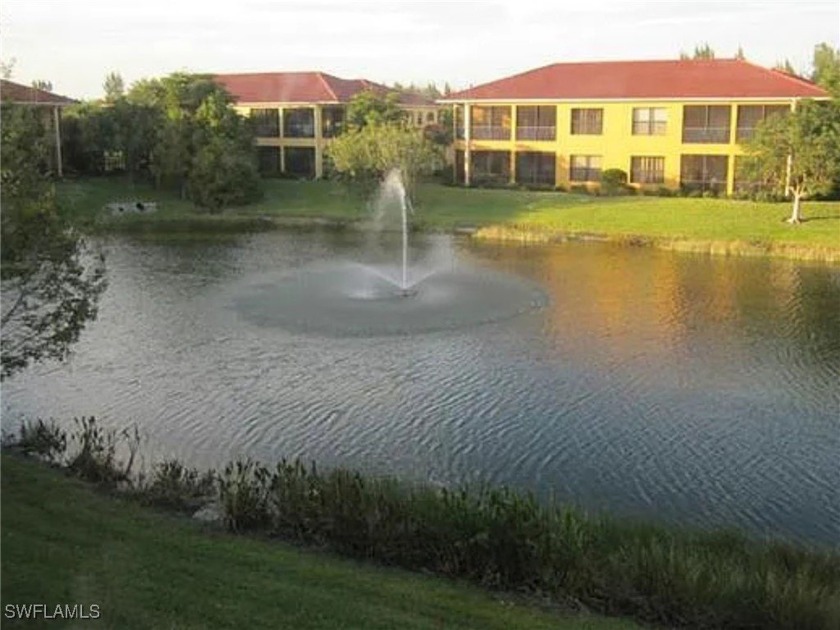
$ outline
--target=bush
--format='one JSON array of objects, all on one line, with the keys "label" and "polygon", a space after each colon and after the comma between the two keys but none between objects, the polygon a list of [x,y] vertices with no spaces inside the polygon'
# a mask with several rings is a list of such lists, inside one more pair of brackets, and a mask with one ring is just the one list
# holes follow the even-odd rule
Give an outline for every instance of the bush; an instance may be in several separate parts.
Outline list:
[{"label": "bush", "polygon": [[[78,429],[71,436],[72,441],[78,443],[78,452],[68,461],[67,468],[75,475],[85,480],[110,486],[129,481],[134,458],[141,442],[136,427],[133,432],[126,430],[119,432],[112,430],[105,430],[96,424],[96,419],[92,416],[88,418],[74,419]],[[117,462],[116,451],[119,440],[124,440],[129,450],[129,459],[123,467]]]},{"label": "bush", "polygon": [[231,463],[226,466],[218,481],[220,499],[227,527],[234,531],[243,531],[264,528],[269,524],[269,498],[271,475],[267,468],[248,460]]},{"label": "bush", "polygon": [[215,474],[211,471],[202,474],[196,469],[186,467],[176,460],[169,460],[155,466],[151,482],[140,490],[139,494],[142,502],[148,504],[181,511],[195,511],[207,498],[215,493]]},{"label": "bush", "polygon": [[37,455],[52,463],[58,463],[65,454],[67,446],[67,437],[66,432],[58,427],[52,419],[48,424],[39,419],[34,425],[27,423],[21,425],[19,438],[12,444],[25,453]]},{"label": "bush", "polygon": [[408,486],[389,479],[366,478],[355,472],[339,469],[324,473],[298,462],[281,462],[274,471],[249,462],[228,466],[223,477],[223,502],[229,527],[236,531],[255,528],[293,541],[328,547],[351,556],[466,579],[494,588],[554,594],[611,614],[631,614],[640,619],[660,624],[700,627],[830,628],[840,619],[840,612],[832,602],[840,592],[840,562],[835,556],[750,541],[740,535],[693,532],[624,524],[586,516],[577,510],[539,503],[533,495],[523,495],[507,489],[442,490]]},{"label": "bush", "polygon": [[600,181],[601,183],[600,189],[601,193],[608,196],[612,196],[629,194],[632,189],[627,185],[628,177],[627,173],[620,169],[607,169],[602,172]]}]

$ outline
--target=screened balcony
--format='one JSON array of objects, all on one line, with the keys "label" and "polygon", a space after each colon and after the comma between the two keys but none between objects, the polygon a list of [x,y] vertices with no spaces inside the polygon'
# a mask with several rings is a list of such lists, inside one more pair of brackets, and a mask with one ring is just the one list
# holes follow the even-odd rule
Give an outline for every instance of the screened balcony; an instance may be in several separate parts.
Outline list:
[{"label": "screened balcony", "polygon": [[730,132],[731,106],[684,106],[682,138],[682,143],[709,143],[726,144],[730,142]]},{"label": "screened balcony", "polygon": [[265,138],[277,138],[280,134],[280,123],[279,110],[275,108],[267,109],[250,109],[250,116],[254,125],[254,130],[256,137]]},{"label": "screened balcony", "polygon": [[309,106],[304,108],[295,108],[285,109],[283,115],[283,129],[284,137],[289,138],[314,138],[315,134],[314,115],[314,109]]},{"label": "screened balcony", "polygon": [[713,155],[681,155],[681,175],[680,186],[685,190],[711,191],[717,193],[726,193],[728,170],[728,157]]},{"label": "screened balcony", "polygon": [[769,116],[780,115],[785,115],[790,112],[790,108],[785,105],[742,105],[738,107],[736,137],[737,142],[744,142],[750,140],[753,136],[758,125]]},{"label": "screened balcony", "polygon": [[471,139],[478,140],[511,140],[511,108],[507,106],[493,106],[489,107],[473,106],[471,113],[471,126],[470,131]]},{"label": "screened balcony", "polygon": [[516,133],[516,140],[547,141],[556,141],[556,106],[522,106],[517,108]]}]

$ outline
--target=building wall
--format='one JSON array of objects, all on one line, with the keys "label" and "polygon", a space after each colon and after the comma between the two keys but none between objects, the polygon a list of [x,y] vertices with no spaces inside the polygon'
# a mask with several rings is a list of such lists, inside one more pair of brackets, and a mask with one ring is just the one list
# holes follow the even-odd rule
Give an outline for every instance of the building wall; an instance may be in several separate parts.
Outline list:
[{"label": "building wall", "polygon": [[[674,189],[680,187],[681,155],[707,155],[726,156],[728,161],[726,193],[733,193],[735,157],[744,153],[743,147],[736,142],[738,105],[771,105],[794,106],[791,100],[777,99],[764,101],[703,101],[681,102],[671,101],[617,102],[595,101],[567,103],[502,103],[482,102],[471,107],[510,106],[512,131],[510,140],[470,140],[470,151],[506,151],[511,153],[510,164],[516,165],[516,152],[528,151],[556,153],[556,186],[568,187],[578,183],[569,181],[570,158],[574,155],[602,155],[602,170],[617,168],[631,174],[631,157],[664,157],[664,184],[648,185],[655,188],[661,185]],[[731,105],[729,143],[684,143],[682,138],[684,105]],[[556,138],[550,141],[516,140],[515,135],[517,107],[549,104],[556,108]],[[633,110],[638,107],[649,108],[664,108],[667,113],[667,128],[665,135],[633,135]],[[578,108],[595,108],[603,110],[603,126],[601,135],[571,135],[572,110]],[[465,139],[457,139],[454,145],[455,151],[466,151]],[[511,167],[510,181],[515,181],[515,166]],[[463,109],[459,113],[460,120],[464,120]],[[458,104],[455,108],[463,108],[465,104]],[[598,186],[590,182],[589,187]]]}]

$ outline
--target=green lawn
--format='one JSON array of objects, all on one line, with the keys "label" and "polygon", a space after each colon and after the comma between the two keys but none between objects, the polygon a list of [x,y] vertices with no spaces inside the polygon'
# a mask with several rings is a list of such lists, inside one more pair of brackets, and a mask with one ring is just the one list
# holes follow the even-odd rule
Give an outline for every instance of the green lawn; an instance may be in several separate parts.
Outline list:
[{"label": "green lawn", "polygon": [[[89,625],[106,628],[179,628],[400,629],[606,629],[637,628],[632,622],[588,616],[562,616],[511,602],[509,597],[495,597],[483,591],[436,578],[360,564],[274,542],[211,532],[185,519],[144,509],[133,503],[98,493],[85,485],[43,465],[14,456],[2,456],[2,604],[46,603],[51,608],[58,604],[98,604],[102,617]],[[19,622],[4,619],[4,627],[58,627],[76,625],[59,621]]]},{"label": "green lawn", "polygon": [[[790,211],[788,204],[747,202],[722,199],[641,197],[596,197],[576,194],[511,190],[467,189],[427,183],[418,186],[414,224],[423,228],[448,230],[459,227],[491,227],[484,233],[488,236],[521,233],[549,240],[554,237],[586,234],[616,238],[639,237],[654,241],[712,242],[783,248],[813,249],[823,258],[840,259],[840,202],[808,202],[804,204],[805,223],[793,227],[784,222]],[[323,181],[266,180],[264,198],[259,202],[211,216],[197,212],[191,204],[165,192],[156,191],[146,186],[133,186],[120,179],[99,178],[64,182],[58,186],[57,192],[65,207],[79,219],[96,219],[105,230],[154,225],[174,227],[251,226],[256,220],[282,221],[321,219],[344,222],[367,219],[371,214],[368,201],[338,183]],[[160,203],[160,212],[153,216],[106,217],[101,209],[106,202],[131,199],[155,200]]]}]

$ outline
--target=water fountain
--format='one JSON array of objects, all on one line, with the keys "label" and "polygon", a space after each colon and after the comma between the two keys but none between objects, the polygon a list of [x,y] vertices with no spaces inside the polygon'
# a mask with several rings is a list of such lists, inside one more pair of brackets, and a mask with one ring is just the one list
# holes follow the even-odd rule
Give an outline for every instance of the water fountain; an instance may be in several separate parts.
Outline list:
[{"label": "water fountain", "polygon": [[[505,319],[542,307],[547,298],[539,287],[520,278],[463,263],[454,264],[451,255],[446,262],[427,258],[410,265],[409,216],[413,211],[399,171],[394,169],[385,176],[374,201],[374,224],[381,228],[389,219],[397,218],[400,228],[400,252],[398,265],[358,261],[327,261],[280,273],[272,272],[253,279],[245,291],[234,298],[234,306],[245,320],[259,326],[276,327],[296,332],[334,336],[374,336],[417,333],[456,328]],[[382,232],[369,233],[373,238]]]}]

